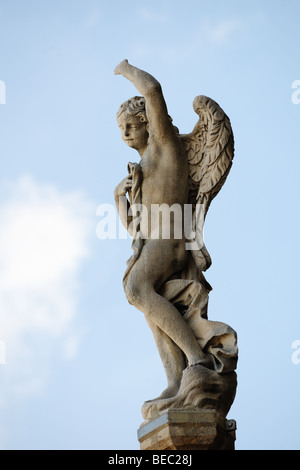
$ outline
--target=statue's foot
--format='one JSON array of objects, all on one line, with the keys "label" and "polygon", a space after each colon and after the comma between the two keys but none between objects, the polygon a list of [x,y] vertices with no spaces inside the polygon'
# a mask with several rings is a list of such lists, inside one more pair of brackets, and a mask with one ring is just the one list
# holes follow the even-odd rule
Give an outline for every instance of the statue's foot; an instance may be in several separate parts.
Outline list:
[{"label": "statue's foot", "polygon": [[[175,396],[167,398],[162,398],[145,402],[142,408],[142,415],[145,421],[149,421],[156,418],[169,409],[211,409],[216,411],[222,421],[226,416],[234,399],[237,385],[236,373],[232,372],[221,374],[204,366],[200,360],[200,364],[192,364],[183,370],[180,387]],[[164,394],[168,395],[172,388],[168,388],[162,393],[161,398]]]},{"label": "statue's foot", "polygon": [[170,398],[176,396],[180,387],[180,381],[173,384],[172,384],[165,389],[157,399],[161,399]]},{"label": "statue's foot", "polygon": [[180,381],[178,382],[176,382],[167,387],[157,398],[150,400],[146,401],[146,403],[155,402],[153,401],[164,399],[171,398],[176,396],[180,387]]}]

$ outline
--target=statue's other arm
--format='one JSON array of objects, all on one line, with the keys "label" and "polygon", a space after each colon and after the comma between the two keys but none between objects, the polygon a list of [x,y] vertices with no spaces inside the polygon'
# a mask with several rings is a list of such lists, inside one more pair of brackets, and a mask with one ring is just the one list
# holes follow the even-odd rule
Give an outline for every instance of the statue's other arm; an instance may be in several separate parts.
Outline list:
[{"label": "statue's other arm", "polygon": [[123,60],[115,69],[115,74],[120,74],[132,82],[141,95],[143,95],[146,101],[146,113],[149,124],[149,133],[150,137],[161,138],[165,139],[167,136],[174,137],[175,132],[171,121],[168,115],[167,107],[163,95],[160,83],[150,74],[131,65],[127,60]]},{"label": "statue's other arm", "polygon": [[129,216],[128,213],[130,206],[130,204],[126,196],[127,191],[131,188],[132,183],[131,176],[128,176],[122,180],[114,190],[114,196],[115,202],[120,219],[123,225],[132,237],[131,228],[132,216]]}]

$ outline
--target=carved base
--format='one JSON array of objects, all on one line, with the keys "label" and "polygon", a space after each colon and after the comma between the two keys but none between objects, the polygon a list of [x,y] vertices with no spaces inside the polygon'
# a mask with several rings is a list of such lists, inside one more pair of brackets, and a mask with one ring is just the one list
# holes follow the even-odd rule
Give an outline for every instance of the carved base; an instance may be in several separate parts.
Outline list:
[{"label": "carved base", "polygon": [[226,420],[222,423],[218,422],[216,410],[202,410],[172,409],[153,420],[141,425],[138,431],[138,438],[141,450],[234,450],[236,424],[234,420]]},{"label": "carved base", "polygon": [[218,423],[225,423],[225,419],[235,397],[237,382],[237,377],[235,372],[231,372],[226,374],[219,374],[213,370],[208,369],[200,365],[196,365],[187,368],[183,371],[181,384],[178,392],[174,397],[147,401],[143,404],[142,413],[144,420],[152,420],[158,417],[163,413],[172,409],[212,410],[216,412]]}]

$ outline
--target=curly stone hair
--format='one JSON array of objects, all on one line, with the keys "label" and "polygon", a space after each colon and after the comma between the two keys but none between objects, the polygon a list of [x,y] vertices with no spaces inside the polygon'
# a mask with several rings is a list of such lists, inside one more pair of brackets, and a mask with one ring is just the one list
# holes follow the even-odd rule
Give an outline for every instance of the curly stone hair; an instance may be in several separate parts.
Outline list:
[{"label": "curly stone hair", "polygon": [[141,122],[148,122],[148,119],[147,119],[145,106],[146,102],[144,97],[138,96],[136,96],[124,102],[120,107],[117,113],[117,118],[119,118],[122,113],[125,112],[129,113],[129,114],[138,116],[141,120]]},{"label": "curly stone hair", "polygon": [[[127,112],[131,115],[135,115],[139,117],[140,117],[141,122],[145,122],[147,125],[148,121],[146,113],[146,101],[144,97],[140,96],[135,96],[121,104],[121,105],[117,113],[117,119],[120,117],[123,112]],[[179,131],[177,127],[173,125],[174,128],[177,134],[179,134]],[[170,115],[168,116],[171,122],[173,122],[173,120]]]}]

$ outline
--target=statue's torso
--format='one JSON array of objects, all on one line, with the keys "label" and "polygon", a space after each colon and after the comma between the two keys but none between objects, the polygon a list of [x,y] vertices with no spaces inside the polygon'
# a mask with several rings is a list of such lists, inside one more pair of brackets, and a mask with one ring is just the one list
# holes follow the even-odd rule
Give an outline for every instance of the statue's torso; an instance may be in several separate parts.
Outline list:
[{"label": "statue's torso", "polygon": [[[175,204],[177,205],[176,223],[180,225],[182,233],[183,224],[183,206],[188,203],[188,162],[184,150],[178,145],[171,145],[160,148],[154,145],[150,146],[141,159],[140,165],[142,170],[141,200],[143,205],[147,210],[141,219],[147,217],[147,222],[146,226],[142,224],[142,230],[154,233],[160,233],[159,238],[168,236],[168,228],[170,224],[170,238],[173,238],[173,230],[174,224],[169,222],[170,218],[169,208]],[[157,213],[158,207],[156,206],[160,206],[161,210],[165,210],[165,219],[158,219]],[[162,233],[162,223],[167,224],[166,232]],[[165,205],[165,209],[162,209],[161,205]]]},{"label": "statue's torso", "polygon": [[142,202],[149,210],[152,204],[167,204],[171,206],[176,203],[182,205],[188,203],[188,163],[186,155],[184,151],[180,145],[167,145],[161,148],[154,145],[150,145],[141,160],[140,164],[143,176],[142,183]]}]

